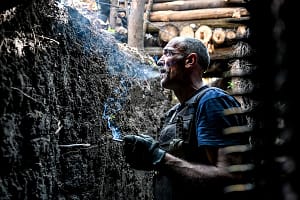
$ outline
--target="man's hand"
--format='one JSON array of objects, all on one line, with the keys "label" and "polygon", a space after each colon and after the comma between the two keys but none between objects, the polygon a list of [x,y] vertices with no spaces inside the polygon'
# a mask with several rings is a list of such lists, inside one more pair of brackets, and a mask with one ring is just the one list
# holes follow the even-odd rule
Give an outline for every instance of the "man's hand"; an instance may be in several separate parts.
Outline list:
[{"label": "man's hand", "polygon": [[124,136],[124,143],[123,148],[125,159],[126,162],[130,164],[131,167],[140,170],[151,170],[158,166],[158,165],[162,160],[166,152],[163,150],[159,148],[159,143],[156,141],[151,137],[147,135],[141,134],[137,135],[128,135]]}]

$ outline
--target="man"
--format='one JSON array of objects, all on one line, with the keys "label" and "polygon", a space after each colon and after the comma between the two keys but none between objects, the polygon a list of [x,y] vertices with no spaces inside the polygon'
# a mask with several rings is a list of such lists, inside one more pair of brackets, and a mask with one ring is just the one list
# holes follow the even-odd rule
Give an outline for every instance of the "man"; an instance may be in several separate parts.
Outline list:
[{"label": "man", "polygon": [[158,64],[161,68],[161,83],[162,87],[172,90],[180,102],[167,112],[165,117],[165,121],[159,136],[158,141],[147,135],[142,134],[138,135],[126,135],[124,138],[124,151],[125,159],[133,168],[141,170],[155,170],[156,174],[154,178],[154,195],[155,199],[185,199],[189,200],[194,199],[224,199],[228,196],[225,191],[235,190],[233,186],[237,185],[241,186],[243,182],[242,173],[242,167],[231,167],[234,166],[243,166],[242,153],[233,150],[227,147],[243,147],[247,148],[248,139],[246,135],[235,133],[228,134],[231,127],[245,126],[247,124],[245,119],[240,115],[233,114],[225,116],[224,111],[235,110],[231,108],[240,108],[239,102],[223,90],[205,85],[202,80],[202,75],[208,67],[210,62],[210,58],[206,47],[197,39],[181,37],[175,37],[164,47],[162,57],[158,60]]}]

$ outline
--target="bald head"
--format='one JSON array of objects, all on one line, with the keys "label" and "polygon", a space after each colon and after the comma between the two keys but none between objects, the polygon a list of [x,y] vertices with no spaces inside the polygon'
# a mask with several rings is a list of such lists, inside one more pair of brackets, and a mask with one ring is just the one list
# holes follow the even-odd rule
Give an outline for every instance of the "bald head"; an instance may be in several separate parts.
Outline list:
[{"label": "bald head", "polygon": [[168,45],[170,45],[176,48],[186,55],[190,54],[191,53],[196,53],[198,57],[198,59],[197,61],[200,66],[203,70],[203,71],[207,70],[208,67],[210,63],[210,57],[208,51],[208,50],[206,47],[200,40],[192,38],[186,37],[174,37],[176,38],[172,38],[168,43]]}]

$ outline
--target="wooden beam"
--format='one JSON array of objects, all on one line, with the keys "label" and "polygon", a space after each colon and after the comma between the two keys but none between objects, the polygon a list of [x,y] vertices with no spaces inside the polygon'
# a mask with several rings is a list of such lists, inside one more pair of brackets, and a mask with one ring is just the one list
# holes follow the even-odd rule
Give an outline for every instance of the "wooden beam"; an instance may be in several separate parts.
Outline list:
[{"label": "wooden beam", "polygon": [[150,21],[153,22],[162,21],[166,22],[173,21],[184,21],[191,20],[208,19],[229,18],[227,17],[238,18],[245,16],[249,16],[249,13],[247,9],[242,7],[231,7],[229,8],[218,8],[200,9],[184,11],[157,11],[150,13]]},{"label": "wooden beam", "polygon": [[154,3],[160,3],[167,2],[178,1],[176,0],[153,0]]},{"label": "wooden beam", "polygon": [[[245,0],[222,0],[225,1],[228,3],[237,4],[246,3],[249,1]],[[179,0],[153,0],[154,3],[162,3],[171,2],[175,2]],[[191,1],[189,0],[181,0],[184,1]],[[199,1],[197,0],[196,0],[194,1]],[[219,1],[217,0],[216,0],[214,1]]]},{"label": "wooden beam", "polygon": [[197,9],[212,8],[225,7],[229,7],[231,4],[228,3],[228,1],[220,0],[190,0],[182,1],[184,0],[181,0],[177,1],[172,1],[160,3],[154,3],[152,7],[152,12],[155,11],[165,11],[170,10],[177,11],[188,10]]},{"label": "wooden beam", "polygon": [[[248,15],[247,17],[235,18],[230,18],[210,19],[196,20],[180,21],[176,21],[168,22],[168,24],[172,24],[179,28],[181,30],[183,27],[188,26],[192,24],[196,27],[200,27],[202,25],[206,25],[213,28],[226,28],[233,29],[248,23],[250,18]],[[158,32],[160,28],[164,26],[167,22],[148,22],[147,32],[149,33]]]},{"label": "wooden beam", "polygon": [[[236,53],[238,47],[230,46],[232,47],[227,47],[214,49],[214,52],[209,54],[212,61],[219,60],[226,60],[236,58],[241,58],[245,57],[245,55],[241,53],[241,54]],[[152,56],[156,55],[158,56],[162,56],[162,47],[145,47],[144,50],[147,53]]]}]

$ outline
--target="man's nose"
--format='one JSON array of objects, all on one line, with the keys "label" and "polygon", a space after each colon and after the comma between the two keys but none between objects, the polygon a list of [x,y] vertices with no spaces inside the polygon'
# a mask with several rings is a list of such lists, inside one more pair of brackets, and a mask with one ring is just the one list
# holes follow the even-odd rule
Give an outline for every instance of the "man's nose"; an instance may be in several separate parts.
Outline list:
[{"label": "man's nose", "polygon": [[163,56],[157,61],[157,65],[161,67],[164,66],[165,62],[163,58]]}]

